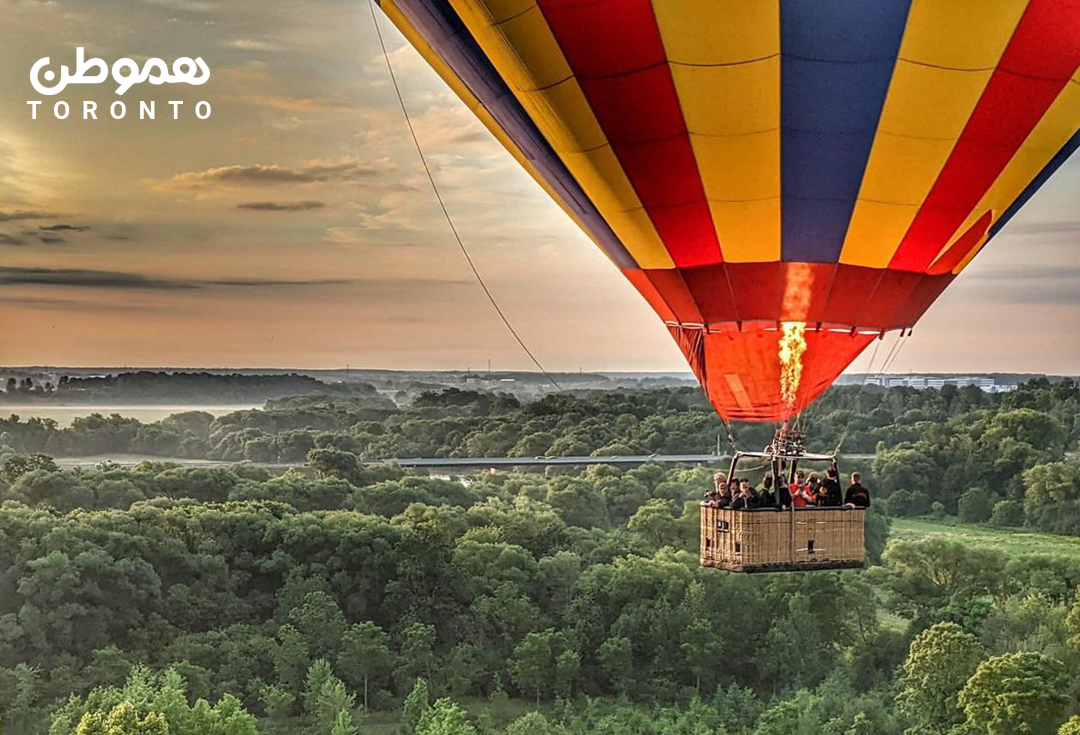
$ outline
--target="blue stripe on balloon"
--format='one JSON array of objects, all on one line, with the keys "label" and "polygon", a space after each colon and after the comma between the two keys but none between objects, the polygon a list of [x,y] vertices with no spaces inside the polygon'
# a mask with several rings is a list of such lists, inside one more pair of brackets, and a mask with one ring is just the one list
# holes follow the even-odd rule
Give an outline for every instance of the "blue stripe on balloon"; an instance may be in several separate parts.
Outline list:
[{"label": "blue stripe on balloon", "polygon": [[1066,143],[1063,147],[1048,163],[1029,184],[1015,201],[1008,207],[997,221],[989,228],[988,239],[996,235],[1009,221],[1065,162],[1080,146],[1080,131],[1077,131]]},{"label": "blue stripe on balloon", "polygon": [[447,0],[395,0],[396,5],[417,32],[426,40],[461,81],[484,106],[561,200],[575,215],[604,251],[620,269],[637,268],[636,263],[518,102],[455,11]]},{"label": "blue stripe on balloon", "polygon": [[909,11],[910,0],[781,0],[781,97],[782,261],[837,262],[862,180],[897,57]]}]

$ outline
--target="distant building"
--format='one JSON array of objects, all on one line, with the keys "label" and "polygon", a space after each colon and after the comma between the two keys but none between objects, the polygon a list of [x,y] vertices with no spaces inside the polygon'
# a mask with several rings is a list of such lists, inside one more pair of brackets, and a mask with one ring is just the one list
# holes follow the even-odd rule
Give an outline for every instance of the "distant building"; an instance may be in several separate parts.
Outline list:
[{"label": "distant building", "polygon": [[940,389],[949,384],[958,388],[975,386],[987,393],[999,393],[1015,391],[1017,384],[998,384],[994,378],[978,376],[939,376],[913,375],[903,376],[894,375],[874,376],[867,376],[864,381],[858,378],[854,382],[872,386],[891,388],[900,387],[907,387],[920,390],[928,388]]}]

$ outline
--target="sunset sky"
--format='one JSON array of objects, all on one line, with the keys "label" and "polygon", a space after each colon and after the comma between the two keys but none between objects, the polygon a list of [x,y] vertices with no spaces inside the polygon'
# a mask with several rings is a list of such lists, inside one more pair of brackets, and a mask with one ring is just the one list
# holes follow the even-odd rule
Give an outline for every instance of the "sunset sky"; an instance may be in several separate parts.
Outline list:
[{"label": "sunset sky", "polygon": [[[498,321],[451,237],[409,139],[364,0],[0,0],[0,365],[55,365],[353,367],[452,369],[485,366],[527,370],[531,364]],[[463,238],[507,314],[548,369],[563,370],[683,370],[686,364],[659,320],[611,264],[503,150],[380,14],[379,20],[420,138]],[[1080,160],[1073,158],[923,317],[892,371],[1014,371],[1080,374]],[[212,73],[204,86],[142,84],[126,93],[127,119],[109,119],[112,85],[74,86],[52,99],[32,89],[28,70],[42,56],[73,66],[76,45],[103,59],[202,56]],[[157,100],[157,120],[137,120],[138,101]],[[72,104],[68,120],[53,120],[51,105],[57,98]],[[80,119],[83,99],[98,101],[98,121]],[[210,120],[196,120],[193,106],[202,99],[213,105]],[[172,120],[167,100],[185,100],[178,120]],[[45,99],[33,121],[26,100]]]}]

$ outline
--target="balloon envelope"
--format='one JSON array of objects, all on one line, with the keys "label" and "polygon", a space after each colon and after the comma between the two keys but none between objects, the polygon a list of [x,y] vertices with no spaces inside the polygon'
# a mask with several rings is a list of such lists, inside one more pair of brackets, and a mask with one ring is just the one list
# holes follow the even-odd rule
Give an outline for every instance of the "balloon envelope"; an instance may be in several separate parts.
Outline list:
[{"label": "balloon envelope", "polygon": [[[379,0],[382,9],[488,128],[609,257],[664,320],[719,414],[740,420],[779,420],[807,406],[877,335],[912,326],[962,269],[1080,144],[1080,0]],[[798,382],[785,393],[780,354],[784,323],[802,324]]]}]

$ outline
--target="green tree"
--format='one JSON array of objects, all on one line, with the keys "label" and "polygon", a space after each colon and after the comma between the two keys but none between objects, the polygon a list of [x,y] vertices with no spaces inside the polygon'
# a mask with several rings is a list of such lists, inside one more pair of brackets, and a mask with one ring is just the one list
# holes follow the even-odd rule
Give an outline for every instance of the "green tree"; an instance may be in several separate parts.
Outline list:
[{"label": "green tree", "polygon": [[436,634],[434,626],[417,622],[409,625],[402,631],[400,647],[397,659],[396,676],[403,687],[409,686],[417,677],[421,676],[430,681],[435,659],[434,649]]},{"label": "green tree", "polygon": [[377,677],[383,674],[389,669],[392,658],[387,634],[378,626],[368,620],[351,626],[345,633],[341,640],[337,661],[339,670],[346,681],[362,687],[364,711],[369,711],[369,688],[372,677]]},{"label": "green tree", "polygon": [[599,648],[598,657],[602,667],[619,692],[625,694],[629,685],[633,672],[633,656],[631,643],[628,638],[620,636],[614,636],[606,639]]},{"label": "green tree", "polygon": [[1027,524],[1041,531],[1075,535],[1080,535],[1080,463],[1074,460],[1067,462],[1055,462],[1037,465],[1024,472],[1025,497],[1024,504]]},{"label": "green tree", "polygon": [[1008,499],[998,501],[994,506],[989,522],[992,525],[1002,527],[1019,527],[1023,525],[1024,517],[1024,507],[1019,501]]},{"label": "green tree", "polygon": [[958,504],[958,513],[960,520],[966,523],[983,523],[990,519],[993,508],[994,499],[981,488],[970,488],[961,495]]},{"label": "green tree", "polygon": [[567,699],[571,697],[580,672],[581,660],[581,655],[577,650],[566,648],[555,655],[555,690],[558,695]]},{"label": "green tree", "polygon": [[693,619],[682,631],[680,647],[683,659],[688,670],[693,674],[695,691],[700,695],[702,687],[702,679],[716,669],[716,662],[721,660],[722,650],[722,642],[717,636],[713,625],[703,618]]},{"label": "green tree", "polygon": [[963,722],[965,717],[957,702],[959,694],[986,654],[976,637],[954,623],[939,623],[920,633],[912,642],[903,667],[904,674],[899,683],[897,698],[899,706],[915,724],[917,732],[930,733],[947,733],[950,728]]},{"label": "green tree", "polygon": [[338,721],[342,712],[348,716],[350,723],[355,704],[355,696],[349,692],[341,681],[332,676],[322,683],[320,690],[314,701],[313,711],[309,712],[309,721],[313,724],[314,732],[320,735],[332,729]]},{"label": "green tree", "polygon": [[885,501],[889,515],[899,517],[924,515],[930,511],[931,501],[930,497],[922,490],[910,490],[906,488],[901,488],[892,493]]},{"label": "green tree", "polygon": [[13,484],[24,475],[33,471],[56,472],[58,468],[53,458],[44,454],[32,454],[28,456],[15,455],[6,459],[0,467],[0,479],[9,484]]},{"label": "green tree", "polygon": [[315,591],[307,594],[300,606],[290,611],[289,620],[292,625],[303,637],[311,654],[316,657],[330,658],[338,648],[346,631],[346,621],[336,601],[324,591]]},{"label": "green tree", "polygon": [[537,711],[532,711],[511,722],[506,728],[505,735],[558,735],[565,732],[563,728],[550,722],[544,715]]},{"label": "green tree", "polygon": [[424,712],[415,731],[416,735],[477,735],[476,729],[468,720],[466,712],[457,704],[448,699],[444,698],[436,701],[433,706]]},{"label": "green tree", "polygon": [[291,692],[278,685],[267,685],[260,690],[260,700],[267,718],[279,725],[288,720],[294,710],[296,698]]},{"label": "green tree", "polygon": [[1073,602],[1067,614],[1066,623],[1069,631],[1072,635],[1068,642],[1077,652],[1080,652],[1080,588],[1077,588]]},{"label": "green tree", "polygon": [[969,722],[980,732],[989,735],[1043,735],[1054,732],[1063,719],[1069,699],[1070,673],[1065,665],[1057,660],[1040,653],[1022,652],[993,657],[981,663],[961,692],[958,700],[967,715]]},{"label": "green tree", "polygon": [[676,505],[673,501],[662,499],[652,499],[640,507],[627,522],[627,528],[639,534],[648,541],[653,547],[657,548],[674,543],[679,534],[677,511]]},{"label": "green tree", "polygon": [[291,625],[285,625],[278,629],[278,645],[275,651],[274,667],[280,684],[285,690],[297,695],[302,692],[307,675],[311,665],[307,644],[298,630]]},{"label": "green tree", "polygon": [[538,707],[543,686],[552,679],[553,647],[554,630],[548,630],[531,632],[515,647],[512,658],[511,671],[515,683],[523,691],[531,691],[535,693],[535,700]]},{"label": "green tree", "polygon": [[87,712],[81,719],[76,730],[76,735],[168,735],[170,726],[161,712],[150,712],[144,715],[128,700],[115,705],[105,716],[99,712]]},{"label": "green tree", "polygon": [[427,681],[422,678],[418,678],[403,703],[402,720],[402,730],[405,735],[414,735],[424,715],[430,708],[428,686]]},{"label": "green tree", "polygon": [[331,665],[324,659],[316,659],[311,665],[307,673],[303,696],[303,703],[304,711],[309,717],[314,716],[318,709],[325,685],[329,682],[336,680]]},{"label": "green tree", "polygon": [[1080,716],[1072,716],[1069,720],[1062,724],[1058,731],[1057,735],[1080,735]]},{"label": "green tree", "polygon": [[330,731],[330,735],[358,735],[359,730],[354,723],[351,713],[341,709],[337,714],[332,727]]}]

